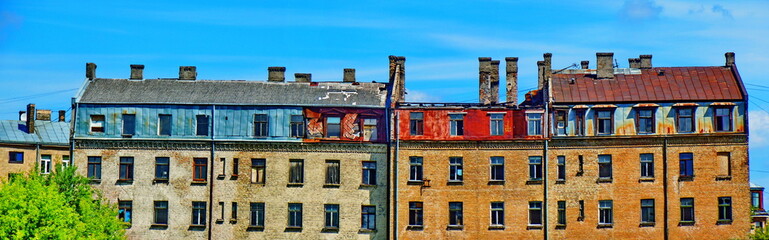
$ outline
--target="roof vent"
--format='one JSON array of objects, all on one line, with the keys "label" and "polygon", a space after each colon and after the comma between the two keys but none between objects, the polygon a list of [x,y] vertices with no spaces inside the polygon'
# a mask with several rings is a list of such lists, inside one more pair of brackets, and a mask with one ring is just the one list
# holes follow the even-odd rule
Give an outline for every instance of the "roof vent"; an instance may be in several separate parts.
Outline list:
[{"label": "roof vent", "polygon": [[569,84],[575,84],[576,79],[574,78],[570,78]]}]

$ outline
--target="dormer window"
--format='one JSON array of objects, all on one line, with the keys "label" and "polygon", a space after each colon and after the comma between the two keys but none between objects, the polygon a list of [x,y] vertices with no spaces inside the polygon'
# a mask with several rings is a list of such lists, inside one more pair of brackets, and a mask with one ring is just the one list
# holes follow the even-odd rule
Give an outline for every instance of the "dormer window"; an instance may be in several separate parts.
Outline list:
[{"label": "dormer window", "polygon": [[719,131],[723,132],[728,131],[732,131],[732,107],[714,107],[714,127],[715,131]]},{"label": "dormer window", "polygon": [[682,133],[689,133],[694,131],[695,122],[694,120],[695,108],[691,107],[681,107],[676,109],[676,122],[677,132]]},{"label": "dormer window", "polygon": [[527,113],[526,116],[527,116],[528,128],[528,135],[531,136],[542,135],[542,113]]},{"label": "dormer window", "polygon": [[450,122],[450,132],[451,136],[460,136],[464,135],[464,128],[463,124],[464,118],[464,114],[458,114],[449,114]]},{"label": "dormer window", "polygon": [[636,129],[637,133],[642,134],[648,134],[655,133],[655,110],[657,109],[651,108],[638,108],[635,110],[636,112],[635,120],[636,124]]},{"label": "dormer window", "polygon": [[255,114],[254,117],[254,136],[257,137],[267,137],[268,135],[268,115],[266,114]]},{"label": "dormer window", "polygon": [[596,109],[595,112],[595,116],[596,134],[602,134],[607,135],[613,133],[613,109]]},{"label": "dormer window", "polygon": [[339,138],[341,134],[341,118],[339,117],[327,117],[326,120],[326,137],[331,138]]},{"label": "dormer window", "polygon": [[556,135],[561,136],[566,136],[566,132],[568,121],[568,115],[566,110],[556,110],[554,114],[555,121],[556,125],[555,127],[556,131]]},{"label": "dormer window", "polygon": [[104,133],[104,129],[105,117],[104,115],[91,115],[90,117],[90,121],[89,125],[91,134],[92,133]]}]

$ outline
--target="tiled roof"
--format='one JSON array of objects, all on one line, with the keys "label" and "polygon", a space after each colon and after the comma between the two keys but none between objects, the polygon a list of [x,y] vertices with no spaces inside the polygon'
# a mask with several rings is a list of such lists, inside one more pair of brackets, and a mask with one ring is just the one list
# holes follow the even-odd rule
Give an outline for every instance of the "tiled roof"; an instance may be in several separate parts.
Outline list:
[{"label": "tiled roof", "polygon": [[65,122],[56,122],[37,120],[35,123],[36,129],[35,133],[29,134],[27,130],[26,122],[17,120],[0,120],[0,143],[34,144],[53,145],[58,145],[67,146],[69,143],[69,123]]},{"label": "tiled roof", "polygon": [[729,67],[722,67],[657,67],[649,69],[640,69],[641,74],[615,74],[615,79],[596,79],[594,74],[552,74],[552,96],[555,103],[606,102],[657,102],[743,100],[742,87]]},{"label": "tiled roof", "polygon": [[155,79],[141,80],[137,81],[124,79],[96,79],[86,85],[79,102],[86,103],[181,104],[230,104],[259,105],[354,106],[385,107],[386,94],[385,83],[365,83],[317,82],[309,83],[287,82],[241,81],[221,80],[200,80],[192,81]]}]

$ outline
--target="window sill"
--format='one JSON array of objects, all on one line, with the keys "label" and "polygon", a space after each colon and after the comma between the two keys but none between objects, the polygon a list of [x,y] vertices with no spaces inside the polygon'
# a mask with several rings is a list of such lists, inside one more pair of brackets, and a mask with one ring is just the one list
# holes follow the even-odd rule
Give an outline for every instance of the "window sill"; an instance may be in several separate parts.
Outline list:
[{"label": "window sill", "polygon": [[611,178],[605,178],[605,177],[603,178],[599,177],[596,181],[596,183],[612,183],[613,181],[613,179]]},{"label": "window sill", "polygon": [[446,229],[449,230],[463,230],[464,226],[462,225],[448,225]]},{"label": "window sill", "polygon": [[230,224],[236,224],[238,220],[233,218],[232,217],[229,221]]},{"label": "window sill", "polygon": [[653,182],[656,180],[652,177],[643,177],[639,178],[638,182],[640,183],[643,182]]},{"label": "window sill", "polygon": [[488,228],[488,230],[504,230],[505,228],[505,226],[503,225],[490,225]]},{"label": "window sill", "polygon": [[693,181],[694,176],[679,176],[678,180],[679,182],[684,181]]},{"label": "window sill", "polygon": [[420,180],[409,180],[407,183],[407,185],[424,185],[424,181]]},{"label": "window sill", "polygon": [[378,186],[374,184],[375,185],[369,184],[361,184],[360,183],[359,188],[375,188]]},{"label": "window sill", "polygon": [[449,180],[447,183],[447,185],[463,185],[463,181],[459,180],[460,181],[454,180]]},{"label": "window sill", "polygon": [[116,181],[116,185],[129,185],[133,184],[133,180],[131,179],[120,179]]},{"label": "window sill", "polygon": [[360,234],[370,234],[375,233],[378,231],[375,229],[361,229],[357,232]]},{"label": "window sill", "polygon": [[574,175],[577,176],[583,176],[584,172],[585,171],[579,171]]},{"label": "window sill", "polygon": [[284,231],[287,232],[300,232],[302,231],[302,227],[286,227]]},{"label": "window sill", "polygon": [[238,174],[233,174],[230,176],[230,180],[237,180],[239,176]]},{"label": "window sill", "polygon": [[679,222],[678,226],[694,226],[696,222],[694,221],[683,221]]},{"label": "window sill", "polygon": [[541,185],[543,182],[543,180],[527,180],[526,183],[526,185]]},{"label": "window sill", "polygon": [[128,222],[121,222],[123,228],[126,229],[130,229],[132,227],[132,223]]},{"label": "window sill", "polygon": [[611,223],[602,223],[604,224],[599,223],[597,226],[598,229],[607,228],[613,228],[613,224]]},{"label": "window sill", "polygon": [[121,134],[121,137],[126,138],[132,138],[133,134]]},{"label": "window sill", "polygon": [[168,228],[168,224],[151,224],[150,227],[150,229],[166,229]]},{"label": "window sill", "polygon": [[217,219],[216,218],[215,223],[220,224],[221,224],[225,221],[222,219]]},{"label": "window sill", "polygon": [[21,161],[9,161],[9,164],[22,164],[25,162]]},{"label": "window sill", "polygon": [[252,182],[249,184],[254,185],[258,185],[263,186],[266,184],[263,182]]},{"label": "window sill", "polygon": [[555,227],[555,229],[560,230],[566,229],[566,225],[564,224],[556,224]]},{"label": "window sill", "polygon": [[219,174],[218,176],[217,174],[217,179],[222,180],[227,176],[224,174]]},{"label": "window sill", "polygon": [[199,186],[203,186],[207,185],[207,181],[194,181],[194,179],[191,183],[191,185]]},{"label": "window sill", "polygon": [[529,230],[539,230],[543,229],[543,226],[541,225],[527,225],[526,229]]},{"label": "window sill", "polygon": [[303,183],[288,183],[287,186],[288,187],[294,188],[298,188],[303,187]]},{"label": "window sill", "polygon": [[206,225],[199,225],[191,224],[193,225],[189,225],[188,230],[204,230],[206,227]]},{"label": "window sill", "polygon": [[168,184],[169,182],[169,180],[167,179],[153,179],[152,183],[155,184],[163,183],[164,184]]},{"label": "window sill", "polygon": [[732,224],[732,220],[717,220],[716,225],[730,225]]},{"label": "window sill", "polygon": [[653,227],[655,226],[655,222],[641,222],[639,225],[639,227]]},{"label": "window sill", "polygon": [[566,180],[564,179],[557,179],[555,182],[555,184],[565,184]]},{"label": "window sill", "polygon": [[103,180],[99,179],[90,179],[90,183],[95,184],[101,184],[101,181]]},{"label": "window sill", "polygon": [[255,232],[260,232],[264,231],[264,226],[248,226],[246,229],[246,231]]},{"label": "window sill", "polygon": [[716,176],[715,179],[717,181],[729,181],[733,178],[730,176]]},{"label": "window sill", "polygon": [[324,227],[322,230],[321,228],[321,232],[326,233],[337,233],[339,232],[339,228],[337,227]]},{"label": "window sill", "polygon": [[421,231],[425,228],[424,227],[423,225],[411,225],[407,226],[406,230],[417,231]]},{"label": "window sill", "polygon": [[340,188],[340,184],[327,184],[329,183],[325,184],[324,183],[323,188]]},{"label": "window sill", "polygon": [[503,185],[505,184],[505,180],[490,180],[488,183],[488,185]]}]

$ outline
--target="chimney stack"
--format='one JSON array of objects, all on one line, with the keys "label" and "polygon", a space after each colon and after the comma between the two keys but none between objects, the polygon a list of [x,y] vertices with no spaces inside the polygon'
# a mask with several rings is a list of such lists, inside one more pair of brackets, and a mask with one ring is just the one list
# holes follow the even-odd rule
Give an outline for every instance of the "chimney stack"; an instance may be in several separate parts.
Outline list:
[{"label": "chimney stack", "polygon": [[130,73],[130,79],[133,80],[139,80],[143,79],[143,73],[144,65],[135,64],[131,64],[133,65],[130,65],[131,70]]},{"label": "chimney stack", "polygon": [[286,68],[284,67],[268,67],[268,82],[284,82],[285,80],[285,74]]},{"label": "chimney stack", "polygon": [[640,68],[641,64],[641,62],[640,58],[628,58],[629,68]]},{"label": "chimney stack", "polygon": [[393,103],[398,102],[405,102],[405,57],[399,56],[389,55],[389,79],[393,84],[393,95],[392,97]]},{"label": "chimney stack", "polygon": [[546,66],[544,61],[537,61],[538,73],[538,82],[537,89],[542,89],[544,84],[545,69],[545,65]]},{"label": "chimney stack", "polygon": [[311,82],[311,73],[295,73],[295,82]]},{"label": "chimney stack", "polygon": [[92,80],[96,78],[96,69],[97,67],[95,63],[86,63],[86,77],[88,80]]},{"label": "chimney stack", "polygon": [[543,56],[545,64],[545,69],[544,73],[543,80],[549,81],[550,77],[551,79],[552,71],[552,63],[551,61],[552,57],[552,53],[544,53]]},{"label": "chimney stack", "polygon": [[196,72],[196,67],[194,66],[180,66],[179,69],[179,80],[196,80],[197,73]]},{"label": "chimney stack", "polygon": [[648,69],[652,68],[652,55],[640,55],[640,68],[643,69]]},{"label": "chimney stack", "polygon": [[735,65],[735,53],[733,52],[729,52],[725,53],[725,57],[726,63],[725,61],[725,66],[732,67]]},{"label": "chimney stack", "polygon": [[36,120],[46,121],[50,121],[51,119],[51,110],[45,110],[40,109],[36,110]]},{"label": "chimney stack", "polygon": [[491,57],[478,57],[479,65],[479,102],[483,104],[491,104],[490,98],[491,84],[491,73],[492,69],[491,62]]},{"label": "chimney stack", "polygon": [[65,122],[66,120],[66,111],[64,110],[59,110],[58,113],[58,121],[61,122]]},{"label": "chimney stack", "polygon": [[517,96],[518,86],[517,82],[518,66],[518,57],[505,57],[506,65],[506,102],[510,105],[517,105]]},{"label": "chimney stack", "polygon": [[343,82],[354,82],[356,81],[356,77],[355,74],[356,70],[353,68],[345,68],[343,71]]},{"label": "chimney stack", "polygon": [[27,107],[26,126],[27,124],[27,133],[31,134],[35,132],[35,112],[36,114],[35,104],[28,104]]},{"label": "chimney stack", "polygon": [[492,60],[491,63],[491,70],[489,100],[491,104],[495,104],[499,102],[499,69],[500,61],[498,60]]},{"label": "chimney stack", "polygon": [[597,61],[597,78],[602,79],[614,79],[613,60],[613,53],[609,52],[602,52],[604,53],[598,52],[600,53],[596,53]]},{"label": "chimney stack", "polygon": [[581,69],[589,69],[589,61],[585,60],[586,61],[581,61]]}]

